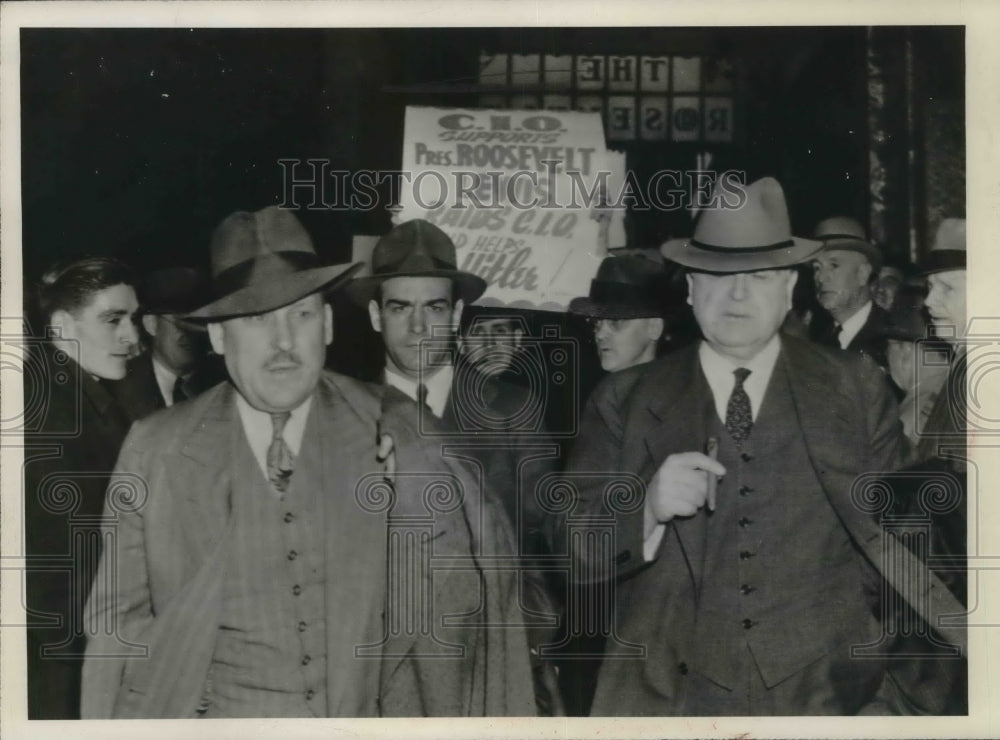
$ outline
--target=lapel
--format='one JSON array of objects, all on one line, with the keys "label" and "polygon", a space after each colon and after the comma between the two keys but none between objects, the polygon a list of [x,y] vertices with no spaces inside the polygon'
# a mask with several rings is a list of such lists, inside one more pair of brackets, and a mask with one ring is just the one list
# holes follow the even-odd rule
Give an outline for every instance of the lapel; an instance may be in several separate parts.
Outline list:
[{"label": "lapel", "polygon": [[169,499],[178,503],[174,508],[181,521],[181,526],[194,550],[189,556],[190,561],[198,562],[210,554],[225,528],[231,509],[231,466],[233,446],[243,435],[235,405],[235,391],[227,381],[206,394],[204,411],[193,427],[189,427],[187,440],[178,452],[163,452],[162,457],[163,484],[169,491]]},{"label": "lapel", "polygon": [[[676,352],[672,361],[649,373],[644,384],[649,390],[651,398],[645,412],[643,445],[625,449],[624,470],[636,470],[648,482],[668,455],[684,451],[701,451],[707,438],[705,411],[706,403],[714,409],[711,392],[700,368],[697,351],[700,343],[696,342]],[[672,520],[664,538],[669,538],[671,528],[676,532],[695,585],[700,583],[706,543],[707,517],[702,511],[691,517]]]},{"label": "lapel", "polygon": [[857,402],[844,390],[840,364],[830,362],[808,345],[782,337],[782,351],[777,361],[783,364],[798,422],[810,460],[828,499],[841,520],[858,543],[863,545],[879,534],[874,522],[851,502],[851,488],[859,470],[864,470],[869,456],[864,446],[866,435],[857,423],[865,414],[857,409]]},{"label": "lapel", "polygon": [[358,504],[357,487],[364,477],[379,468],[375,458],[375,419],[378,408],[376,396],[356,391],[331,374],[324,373],[319,383],[307,427],[307,433],[316,433],[322,452],[323,511],[327,576],[326,603],[328,710],[331,716],[366,716],[373,713],[372,702],[378,691],[378,662],[356,657],[354,648],[380,640],[385,586],[385,559],[386,537],[385,514],[368,512]]}]

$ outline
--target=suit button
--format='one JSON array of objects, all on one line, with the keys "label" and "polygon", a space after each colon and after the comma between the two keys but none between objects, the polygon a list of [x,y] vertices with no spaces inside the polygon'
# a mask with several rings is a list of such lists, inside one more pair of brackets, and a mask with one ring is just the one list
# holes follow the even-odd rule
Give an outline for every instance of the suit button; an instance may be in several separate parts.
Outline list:
[{"label": "suit button", "polygon": [[293,521],[294,517],[294,516],[291,512],[287,512],[284,516],[283,520],[284,520],[285,523],[289,523]]},{"label": "suit button", "polygon": [[747,452],[743,452],[742,454],[741,452],[741,459],[742,461],[747,463],[753,460],[753,456]]},{"label": "suit button", "polygon": [[747,595],[756,590],[755,588],[750,586],[746,584],[740,585],[740,591],[743,595]]},{"label": "suit button", "polygon": [[307,627],[307,623],[304,621],[300,621],[297,626],[297,628],[300,633],[306,631]]},{"label": "suit button", "polygon": [[301,663],[303,666],[307,666],[311,661],[311,657],[308,655],[302,656]]},{"label": "suit button", "polygon": [[746,496],[750,493],[754,491],[753,487],[748,486],[744,485],[740,487],[738,492],[740,496]]},{"label": "suit button", "polygon": [[300,585],[296,584],[292,587],[292,593],[296,596],[300,595],[301,591],[302,590]]},{"label": "suit button", "polygon": [[678,670],[681,675],[687,675],[688,671],[688,665],[684,662],[678,663]]},{"label": "suit button", "polygon": [[747,560],[754,556],[754,553],[747,551],[740,551],[739,556],[740,560]]},{"label": "suit button", "polygon": [[315,695],[315,694],[314,690],[310,689],[308,689],[305,695],[307,700],[311,700]]},{"label": "suit button", "polygon": [[752,520],[751,520],[746,517],[742,517],[738,522],[740,527],[745,528],[751,524],[752,524]]},{"label": "suit button", "polygon": [[749,619],[742,620],[742,625],[745,630],[751,629],[756,623]]},{"label": "suit button", "polygon": [[297,551],[293,550],[290,550],[287,556],[288,560],[293,561],[296,559],[297,555]]}]

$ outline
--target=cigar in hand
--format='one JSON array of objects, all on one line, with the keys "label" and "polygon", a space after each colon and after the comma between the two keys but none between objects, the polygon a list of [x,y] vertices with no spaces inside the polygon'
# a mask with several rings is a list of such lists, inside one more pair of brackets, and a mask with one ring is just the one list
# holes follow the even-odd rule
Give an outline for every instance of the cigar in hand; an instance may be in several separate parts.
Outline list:
[{"label": "cigar in hand", "polygon": [[[716,506],[717,476],[711,471],[706,471],[707,479],[707,506],[709,511],[714,511]],[[713,460],[718,460],[718,442],[717,438],[713,436],[708,438],[706,445],[706,454]]]}]

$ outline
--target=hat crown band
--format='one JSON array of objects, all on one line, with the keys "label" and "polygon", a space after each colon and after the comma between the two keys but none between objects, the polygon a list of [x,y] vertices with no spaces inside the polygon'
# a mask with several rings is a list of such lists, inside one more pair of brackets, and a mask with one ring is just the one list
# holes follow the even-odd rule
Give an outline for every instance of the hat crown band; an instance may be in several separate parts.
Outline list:
[{"label": "hat crown band", "polygon": [[705,243],[696,239],[690,239],[691,246],[697,249],[710,252],[738,254],[750,254],[771,252],[786,249],[794,246],[794,240],[788,239],[768,244],[753,246],[730,246]]},{"label": "hat crown band", "polygon": [[595,303],[626,305],[628,306],[658,308],[660,295],[655,286],[595,279],[591,281],[590,297]]},{"label": "hat crown band", "polygon": [[254,285],[261,285],[307,270],[321,267],[319,257],[313,252],[298,250],[285,250],[261,254],[229,267],[219,272],[213,279],[213,292],[216,298],[221,298],[244,288]]}]

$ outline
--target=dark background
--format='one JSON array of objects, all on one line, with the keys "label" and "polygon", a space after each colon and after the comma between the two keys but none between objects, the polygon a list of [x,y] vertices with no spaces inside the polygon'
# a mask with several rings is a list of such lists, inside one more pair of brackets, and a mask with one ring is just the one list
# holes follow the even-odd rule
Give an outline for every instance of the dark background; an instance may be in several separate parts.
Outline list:
[{"label": "dark background", "polygon": [[[795,233],[807,234],[819,219],[834,214],[852,214],[868,224],[873,210],[870,151],[879,147],[888,167],[885,185],[893,197],[883,225],[886,251],[907,256],[912,212],[927,211],[927,167],[914,169],[909,152],[917,145],[918,163],[930,161],[927,131],[954,139],[964,135],[964,37],[962,28],[849,28],[377,29],[25,29],[21,33],[21,97],[23,250],[26,290],[52,262],[90,254],[115,254],[141,269],[178,264],[207,264],[207,243],[214,225],[234,210],[254,210],[282,200],[281,158],[325,158],[333,169],[395,170],[400,167],[405,105],[474,106],[479,52],[718,54],[733,59],[737,77],[736,138],[731,144],[634,143],[627,146],[629,167],[641,178],[661,168],[691,168],[695,149],[714,151],[713,169],[742,168],[750,180],[769,173],[785,185]],[[390,228],[389,213],[380,209],[366,212],[299,212],[323,259],[333,262],[349,261],[352,234],[382,234]],[[655,247],[667,237],[691,233],[688,212],[654,212],[629,215],[629,246]],[[338,333],[362,358],[360,375],[370,374],[379,352],[366,346],[367,317],[339,304]],[[871,50],[877,50],[887,89],[876,142],[869,96]],[[559,323],[586,342],[589,336],[562,316],[531,316],[532,323]],[[918,223],[916,249],[926,249],[927,217]],[[909,79],[905,99],[898,99],[896,79]],[[943,103],[948,106],[934,118],[920,115]],[[961,192],[954,195],[964,209],[964,169]]]}]

